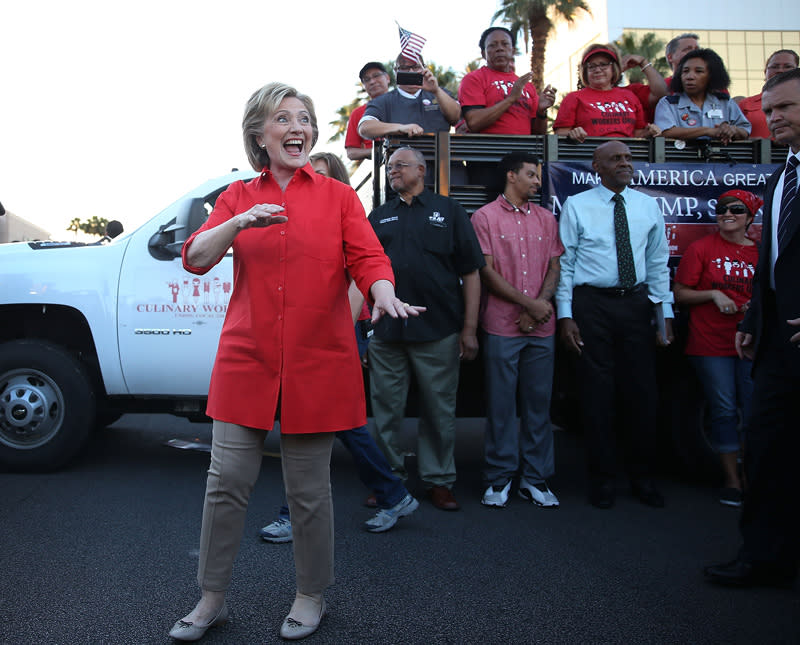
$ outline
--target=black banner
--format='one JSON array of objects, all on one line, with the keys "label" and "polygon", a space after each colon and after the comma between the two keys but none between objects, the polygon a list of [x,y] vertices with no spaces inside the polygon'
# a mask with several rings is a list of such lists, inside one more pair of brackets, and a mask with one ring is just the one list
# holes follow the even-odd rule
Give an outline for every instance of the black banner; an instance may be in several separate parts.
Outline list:
[{"label": "black banner", "polygon": [[[775,164],[753,164],[673,163],[657,164],[636,162],[631,187],[657,199],[664,217],[671,255],[677,259],[691,242],[717,230],[714,210],[718,196],[731,189],[742,189],[762,197],[767,179],[779,166]],[[566,198],[597,186],[600,182],[599,176],[592,169],[591,162],[551,162],[544,165],[542,181],[542,204],[558,217]],[[747,235],[758,243],[761,233],[761,211],[759,211]]]}]

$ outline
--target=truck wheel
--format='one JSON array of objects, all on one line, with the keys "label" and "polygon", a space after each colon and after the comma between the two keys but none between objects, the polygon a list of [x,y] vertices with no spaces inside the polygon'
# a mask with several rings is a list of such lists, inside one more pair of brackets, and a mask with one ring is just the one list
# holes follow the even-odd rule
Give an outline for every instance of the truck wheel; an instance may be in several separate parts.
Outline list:
[{"label": "truck wheel", "polygon": [[23,340],[0,344],[0,465],[15,470],[51,470],[61,467],[79,452],[85,443],[93,426],[95,414],[95,400],[90,380],[81,364],[72,356],[57,346],[45,342]]}]

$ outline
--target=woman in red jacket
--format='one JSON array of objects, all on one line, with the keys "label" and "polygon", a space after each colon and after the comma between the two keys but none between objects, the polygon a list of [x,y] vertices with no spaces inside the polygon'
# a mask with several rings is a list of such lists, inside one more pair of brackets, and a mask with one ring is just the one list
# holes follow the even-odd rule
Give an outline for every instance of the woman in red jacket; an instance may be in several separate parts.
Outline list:
[{"label": "woman in red jacket", "polygon": [[175,624],[169,635],[185,642],[201,638],[209,628],[226,622],[228,615],[225,597],[243,529],[248,498],[259,472],[264,438],[276,418],[280,419],[283,476],[293,524],[297,595],[280,632],[285,639],[303,638],[316,630],[325,612],[324,591],[333,581],[333,513],[329,473],[331,448],[336,431],[358,427],[366,422],[362,373],[357,353],[347,295],[349,272],[360,290],[374,299],[373,318],[417,315],[419,310],[395,298],[391,266],[369,224],[357,195],[350,187],[314,172],[308,158],[319,133],[312,100],[286,85],[273,82],[254,93],[247,105],[242,127],[249,163],[262,174],[249,182],[234,182],[219,198],[207,222],[183,246],[183,264],[188,271],[203,275],[233,248],[234,286],[220,339],[210,387],[207,414],[214,420],[211,458],[203,513],[198,574],[202,597],[193,611]]},{"label": "woman in red jacket", "polygon": [[676,303],[689,307],[689,333],[685,351],[702,383],[710,410],[712,443],[719,454],[726,477],[720,496],[720,503],[732,506],[741,506],[742,486],[737,465],[740,445],[737,428],[739,420],[737,407],[746,421],[749,414],[753,386],[750,376],[751,362],[738,358],[734,343],[738,323],[742,320],[751,297],[754,271],[758,261],[758,246],[746,236],[747,229],[763,203],[761,199],[746,190],[730,190],[720,196],[715,209],[719,231],[691,243],[683,255],[675,277],[674,292]]}]

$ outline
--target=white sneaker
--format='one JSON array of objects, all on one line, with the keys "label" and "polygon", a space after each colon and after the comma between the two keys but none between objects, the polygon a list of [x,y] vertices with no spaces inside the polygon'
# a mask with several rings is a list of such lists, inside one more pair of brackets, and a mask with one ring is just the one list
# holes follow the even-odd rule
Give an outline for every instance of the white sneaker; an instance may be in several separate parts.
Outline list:
[{"label": "white sneaker", "polygon": [[293,538],[292,533],[291,521],[281,518],[262,528],[259,532],[260,537],[264,540],[273,543],[282,543],[291,542]]},{"label": "white sneaker", "polygon": [[519,490],[519,495],[524,499],[528,500],[541,507],[558,508],[560,504],[558,499],[545,482],[535,485],[531,485],[521,480]]},{"label": "white sneaker", "polygon": [[364,528],[368,531],[375,533],[388,531],[395,525],[400,517],[404,517],[409,515],[417,509],[419,505],[418,501],[410,494],[406,494],[404,498],[394,506],[388,509],[380,509],[374,517],[364,523]]},{"label": "white sneaker", "polygon": [[511,480],[506,485],[500,488],[489,486],[486,490],[481,500],[482,505],[501,508],[506,506],[509,497],[509,493],[511,486]]}]

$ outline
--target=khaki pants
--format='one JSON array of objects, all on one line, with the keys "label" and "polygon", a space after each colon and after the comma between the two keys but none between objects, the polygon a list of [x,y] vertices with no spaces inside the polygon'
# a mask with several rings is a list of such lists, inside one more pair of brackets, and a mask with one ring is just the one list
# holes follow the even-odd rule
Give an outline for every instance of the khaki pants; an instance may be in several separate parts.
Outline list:
[{"label": "khaki pants", "polygon": [[375,339],[370,342],[369,359],[371,400],[375,423],[375,442],[386,457],[395,475],[404,480],[408,477],[404,463],[404,452],[401,443],[401,425],[404,419],[411,372],[415,374],[420,390],[420,407],[417,442],[418,473],[427,488],[434,486],[452,486],[456,479],[456,470],[454,458],[455,438],[455,413],[459,374],[459,334],[453,334],[440,340],[421,343],[402,343],[386,342]]},{"label": "khaki pants", "polygon": [[[248,500],[259,474],[266,432],[214,420],[211,462],[208,473],[199,549],[198,582],[202,590],[225,591],[230,585],[233,563],[238,552],[244,528]],[[306,594],[319,593],[333,582],[333,514],[329,465],[335,432],[299,435],[281,435],[281,444],[284,481],[292,519],[297,590]]]}]

